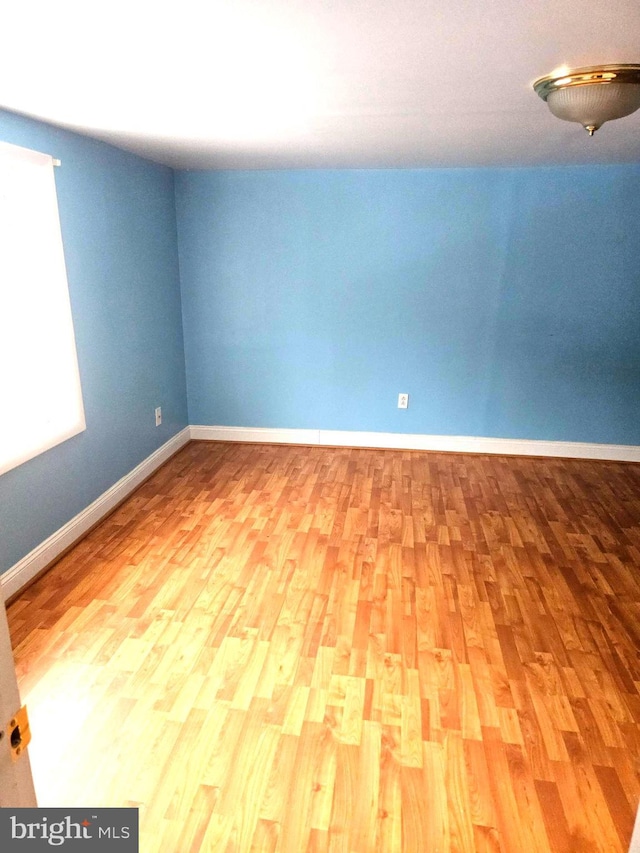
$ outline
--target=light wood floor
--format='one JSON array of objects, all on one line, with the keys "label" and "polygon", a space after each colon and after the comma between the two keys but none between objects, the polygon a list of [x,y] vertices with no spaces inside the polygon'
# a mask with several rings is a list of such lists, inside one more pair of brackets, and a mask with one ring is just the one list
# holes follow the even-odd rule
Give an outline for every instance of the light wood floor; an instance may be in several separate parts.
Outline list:
[{"label": "light wood floor", "polygon": [[285,851],[463,853],[619,853],[627,850],[639,796],[640,716],[640,466],[630,464],[380,451],[191,443],[9,608],[22,695],[29,705],[33,732],[31,752],[40,805],[140,805],[142,853]]}]

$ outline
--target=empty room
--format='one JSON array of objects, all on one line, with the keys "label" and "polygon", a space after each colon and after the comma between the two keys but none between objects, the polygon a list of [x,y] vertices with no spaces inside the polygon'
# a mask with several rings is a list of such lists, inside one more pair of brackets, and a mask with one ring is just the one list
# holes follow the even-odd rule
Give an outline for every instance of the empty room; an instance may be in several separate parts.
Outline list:
[{"label": "empty room", "polygon": [[42,844],[56,844],[51,821],[65,819],[88,839],[97,814],[130,815],[126,836],[98,840],[142,853],[623,853],[640,849],[640,628],[640,6],[628,0],[550,3],[325,2],[113,3],[100,9],[63,0],[8,11],[0,73],[0,608],[0,848],[12,850],[37,829]]}]

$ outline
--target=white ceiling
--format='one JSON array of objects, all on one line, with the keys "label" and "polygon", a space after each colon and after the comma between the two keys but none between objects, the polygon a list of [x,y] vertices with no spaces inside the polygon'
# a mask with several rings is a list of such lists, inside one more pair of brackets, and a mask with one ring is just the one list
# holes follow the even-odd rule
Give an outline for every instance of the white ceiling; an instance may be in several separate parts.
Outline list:
[{"label": "white ceiling", "polygon": [[322,0],[102,0],[9,0],[3,11],[3,44],[0,53],[0,105],[93,136],[178,168],[400,167],[640,162],[640,113],[605,125],[591,140],[579,125],[556,120],[531,88],[532,81],[560,66],[640,62],[640,2],[634,0]]}]

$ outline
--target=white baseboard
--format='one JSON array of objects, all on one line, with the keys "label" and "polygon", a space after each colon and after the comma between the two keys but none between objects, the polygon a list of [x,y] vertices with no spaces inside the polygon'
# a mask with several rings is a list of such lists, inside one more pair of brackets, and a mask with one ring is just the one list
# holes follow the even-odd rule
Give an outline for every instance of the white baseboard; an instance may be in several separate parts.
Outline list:
[{"label": "white baseboard", "polygon": [[[230,427],[220,426],[190,426],[190,435],[192,440],[201,440],[235,442],[317,445],[321,443],[319,439],[321,431],[314,429],[258,428]],[[343,433],[348,436],[352,433]]]},{"label": "white baseboard", "polygon": [[0,577],[1,591],[5,601],[18,592],[121,502],[170,457],[190,440],[190,430],[187,426],[138,465],[66,524],[45,540]]},{"label": "white baseboard", "polygon": [[536,440],[504,439],[500,438],[347,431],[300,429],[280,429],[213,426],[190,426],[191,439],[235,442],[300,444],[309,445],[421,450],[489,454],[573,458],[618,461],[640,462],[640,446],[612,445],[589,443]]}]

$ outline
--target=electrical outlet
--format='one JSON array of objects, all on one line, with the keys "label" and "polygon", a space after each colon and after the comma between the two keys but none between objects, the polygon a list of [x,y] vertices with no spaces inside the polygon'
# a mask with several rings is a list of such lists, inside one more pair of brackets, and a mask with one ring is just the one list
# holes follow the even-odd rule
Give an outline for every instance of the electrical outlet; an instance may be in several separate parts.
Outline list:
[{"label": "electrical outlet", "polygon": [[399,409],[408,409],[409,395],[406,393],[400,393],[398,396],[398,405],[397,403]]},{"label": "electrical outlet", "polygon": [[162,422],[162,411],[161,407],[156,407],[155,410],[155,423],[156,427],[160,426]]}]

